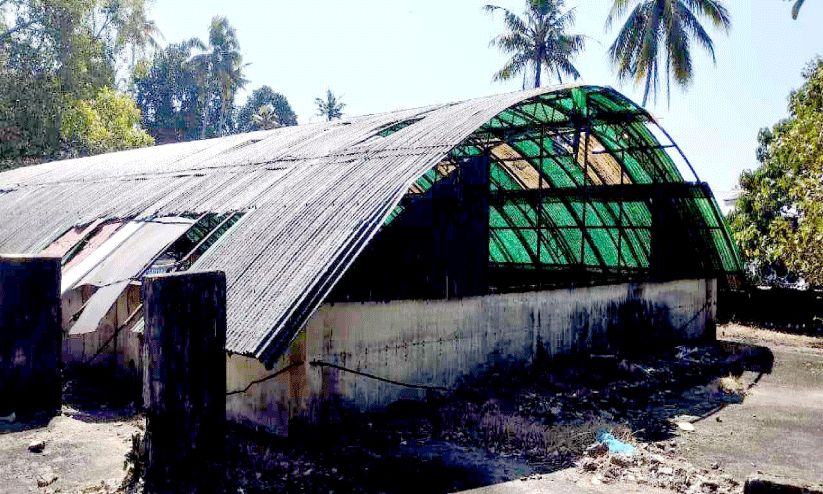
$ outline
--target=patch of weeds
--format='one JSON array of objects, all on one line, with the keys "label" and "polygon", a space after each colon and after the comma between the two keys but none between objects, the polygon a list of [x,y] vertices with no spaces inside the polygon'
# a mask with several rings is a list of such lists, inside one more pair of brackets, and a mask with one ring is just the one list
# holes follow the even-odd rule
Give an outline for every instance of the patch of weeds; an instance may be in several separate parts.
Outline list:
[{"label": "patch of weeds", "polygon": [[712,390],[728,395],[736,395],[742,398],[746,396],[747,392],[746,386],[744,385],[740,376],[730,375],[718,378],[713,381],[710,386]]},{"label": "patch of weeds", "polygon": [[145,470],[145,457],[146,453],[141,433],[134,433],[131,439],[131,448],[126,454],[123,467],[126,473],[125,477],[120,487],[120,491],[125,493],[132,494],[143,492],[143,481]]}]

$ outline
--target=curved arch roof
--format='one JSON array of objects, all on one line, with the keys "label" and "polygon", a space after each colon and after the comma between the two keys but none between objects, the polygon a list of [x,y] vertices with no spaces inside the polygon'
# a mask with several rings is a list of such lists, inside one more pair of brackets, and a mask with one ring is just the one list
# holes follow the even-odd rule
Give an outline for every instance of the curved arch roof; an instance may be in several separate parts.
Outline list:
[{"label": "curved arch roof", "polygon": [[[407,192],[423,191],[442,176],[449,160],[480,153],[492,145],[492,188],[496,190],[525,190],[549,186],[559,189],[604,184],[654,184],[683,182],[682,174],[647,125],[651,120],[647,113],[609,87],[566,85],[481,98],[460,102],[206,140],[160,146],[38,165],[0,173],[0,252],[38,253],[71,228],[105,218],[148,220],[159,217],[243,211],[247,213],[196,262],[192,269],[218,269],[226,272],[228,291],[227,351],[270,360],[292,337],[379,228],[399,213],[398,204]],[[553,213],[533,213],[504,202],[495,206],[492,215],[507,226],[549,221],[558,225],[614,221],[616,212],[611,205],[560,204]],[[616,237],[608,232],[582,243],[580,229],[568,228],[554,251],[546,250],[546,262],[573,262],[570,245],[583,245],[582,258],[589,256],[607,264],[609,247],[627,242],[640,251],[646,239],[639,233]],[[730,272],[740,270],[735,248],[709,194],[690,203],[692,217],[715,226],[712,232],[719,270]],[[535,260],[534,241],[510,228],[491,239],[492,263]],[[562,137],[540,135],[542,125],[585,127],[585,141],[568,142]],[[647,221],[649,212],[636,204],[618,214],[639,224]],[[634,252],[631,263],[642,264],[641,254]]]}]

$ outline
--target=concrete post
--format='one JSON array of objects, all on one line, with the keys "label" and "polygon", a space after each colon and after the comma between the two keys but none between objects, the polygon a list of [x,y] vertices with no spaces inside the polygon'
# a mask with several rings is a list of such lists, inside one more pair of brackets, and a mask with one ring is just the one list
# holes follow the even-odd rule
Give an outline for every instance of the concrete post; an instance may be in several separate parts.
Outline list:
[{"label": "concrete post", "polygon": [[61,277],[61,259],[57,257],[0,255],[0,415],[4,416],[13,412],[24,417],[40,412],[53,413],[60,410],[62,397],[60,370],[62,359],[62,314],[60,293]]},{"label": "concrete post", "polygon": [[168,486],[199,485],[210,490],[223,479],[224,429],[226,409],[226,359],[225,355],[226,321],[226,281],[223,272],[187,272],[145,277],[142,288],[145,323],[143,346],[144,406],[146,410],[146,485],[150,492]]}]

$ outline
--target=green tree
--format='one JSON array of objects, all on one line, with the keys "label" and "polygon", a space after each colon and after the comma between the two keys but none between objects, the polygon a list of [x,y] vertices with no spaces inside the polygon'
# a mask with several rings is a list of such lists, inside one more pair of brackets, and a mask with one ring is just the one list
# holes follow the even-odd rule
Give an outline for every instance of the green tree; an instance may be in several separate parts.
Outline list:
[{"label": "green tree", "polygon": [[512,55],[500,71],[493,75],[494,81],[511,79],[522,72],[524,76],[524,89],[526,85],[526,75],[534,74],[533,87],[540,87],[542,68],[545,67],[548,73],[556,75],[559,83],[562,83],[564,74],[576,79],[581,76],[571,60],[584,49],[585,39],[582,35],[570,34],[566,31],[575,24],[575,8],[562,12],[564,0],[528,0],[526,9],[522,18],[504,8],[488,4],[483,8],[488,12],[503,11],[506,32],[492,39],[489,46],[495,46],[503,52]]},{"label": "green tree", "polygon": [[323,116],[329,121],[342,118],[343,115],[342,110],[346,105],[342,100],[342,96],[335,96],[328,87],[325,100],[321,98],[315,98],[315,103],[318,109],[317,116]]},{"label": "green tree", "polygon": [[728,11],[720,0],[614,0],[606,22],[606,29],[618,18],[629,12],[628,16],[609,50],[609,55],[620,80],[634,79],[635,84],[645,83],[643,106],[647,103],[650,94],[657,96],[661,72],[664,72],[667,96],[670,100],[670,87],[672,78],[680,88],[687,88],[693,79],[692,48],[693,41],[706,50],[716,63],[713,41],[701,23],[701,18],[728,33],[731,23]]},{"label": "green tree", "polygon": [[256,113],[252,115],[253,122],[257,130],[268,130],[280,127],[279,121],[272,105],[270,104],[265,104],[260,107]]},{"label": "green tree", "polygon": [[159,32],[153,22],[147,18],[147,0],[5,0],[0,3],[0,11],[3,19],[15,19],[13,26],[0,25],[0,47],[10,55],[9,62],[16,67],[47,69],[56,69],[61,80],[61,91],[74,93],[85,91],[84,96],[91,96],[102,86],[112,84],[118,60],[124,62],[129,53],[133,54],[149,45],[156,45],[155,36],[159,36]]},{"label": "green tree", "polygon": [[823,285],[823,184],[820,179],[823,174],[823,59],[815,58],[802,73],[805,81],[802,87],[791,94],[789,100],[789,117],[779,122],[770,129],[762,129],[758,136],[758,158],[762,163],[755,171],[745,171],[740,178],[741,196],[729,218],[730,226],[755,280],[769,282],[794,281],[799,277],[814,285]]},{"label": "green tree", "polygon": [[203,92],[201,138],[206,138],[209,120],[209,109],[212,104],[212,96],[216,95],[216,105],[218,114],[214,129],[214,135],[222,136],[228,132],[227,122],[230,111],[233,107],[234,96],[237,90],[245,86],[248,81],[244,77],[243,70],[248,64],[242,64],[242,56],[239,51],[240,47],[236,34],[236,30],[230,26],[226,17],[216,16],[212,19],[209,31],[209,52],[194,57],[194,65],[198,68],[199,82],[201,86],[213,88],[211,92]]},{"label": "green tree", "polygon": [[0,67],[0,171],[23,165],[36,164],[44,157],[51,157],[61,148],[60,131],[60,116],[58,112],[63,106],[63,98],[59,90],[59,82],[53,73],[33,73],[25,71],[13,71]]},{"label": "green tree", "polygon": [[275,92],[268,86],[262,86],[251,93],[247,99],[246,104],[239,110],[237,118],[237,126],[239,131],[244,132],[255,130],[259,130],[253,119],[253,115],[264,105],[271,105],[274,114],[276,115],[278,123],[283,126],[288,126],[297,125],[297,117],[284,95]]},{"label": "green tree", "polygon": [[62,117],[74,101],[93,99],[102,87],[114,87],[117,62],[123,60],[126,52],[149,43],[145,33],[156,33],[146,15],[146,0],[1,0],[0,5],[0,84],[4,89],[0,94],[0,128],[4,129],[0,153],[4,168],[59,157],[67,145],[61,141]]},{"label": "green tree", "polygon": [[64,141],[70,144],[70,155],[90,155],[153,145],[155,140],[140,127],[140,111],[133,100],[126,95],[118,94],[111,88],[103,87],[93,99],[85,99],[72,101],[63,117],[61,131]]},{"label": "green tree", "polygon": [[184,42],[169,45],[164,49],[156,52],[150,61],[138,65],[133,72],[133,84],[136,101],[142,112],[143,125],[159,144],[191,140],[198,138],[201,109],[201,92],[209,89],[199,86],[196,68],[192,60],[192,50],[205,50],[205,46],[197,37]]}]

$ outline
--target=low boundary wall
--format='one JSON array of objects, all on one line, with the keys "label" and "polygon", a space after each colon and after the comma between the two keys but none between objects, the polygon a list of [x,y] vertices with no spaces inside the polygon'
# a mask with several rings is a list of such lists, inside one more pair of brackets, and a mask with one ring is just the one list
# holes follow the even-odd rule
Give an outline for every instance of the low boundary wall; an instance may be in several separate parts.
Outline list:
[{"label": "low boundary wall", "polygon": [[[340,369],[344,368],[404,383],[450,387],[497,364],[526,362],[537,358],[588,352],[645,351],[652,345],[675,345],[682,342],[715,337],[717,281],[701,279],[654,283],[624,284],[469,297],[458,299],[325,304],[312,316],[284,356],[269,371],[256,359],[234,355],[227,356],[227,419],[262,427],[285,436],[294,417],[316,422],[321,405],[330,400],[340,400],[359,409],[380,408],[398,400],[423,398],[425,391],[389,383]],[[311,365],[315,362],[335,365]]]}]

